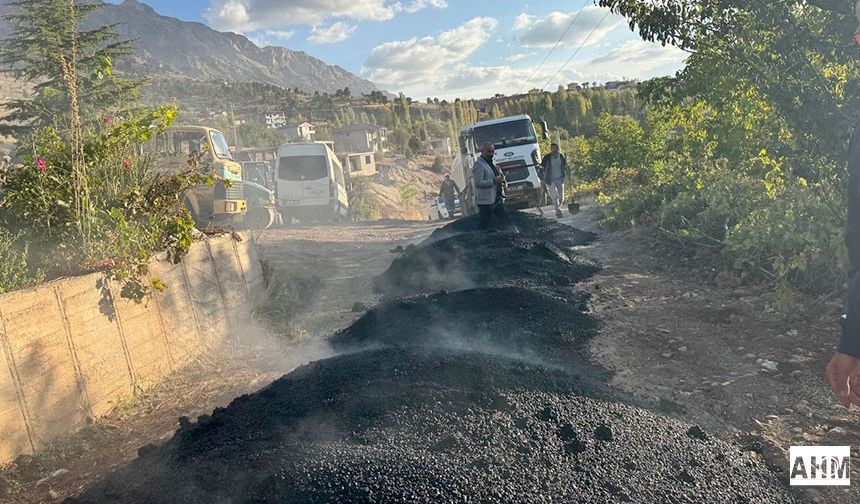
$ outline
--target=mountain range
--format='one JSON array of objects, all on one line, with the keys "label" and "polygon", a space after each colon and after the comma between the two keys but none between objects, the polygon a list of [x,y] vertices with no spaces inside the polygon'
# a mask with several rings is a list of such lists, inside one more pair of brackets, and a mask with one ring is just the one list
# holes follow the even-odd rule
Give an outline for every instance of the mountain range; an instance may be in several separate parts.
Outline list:
[{"label": "mountain range", "polygon": [[[201,23],[189,22],[161,15],[149,6],[136,0],[126,0],[120,4],[107,4],[90,15],[87,22],[92,25],[114,25],[122,38],[133,40],[137,51],[133,58],[127,58],[118,65],[120,69],[153,79],[191,79],[201,81],[222,80],[228,82],[264,82],[287,88],[298,88],[306,92],[330,92],[347,87],[355,94],[378,90],[372,82],[361,78],[338,66],[330,65],[301,51],[294,51],[281,47],[259,47],[242,35],[217,31]],[[11,7],[5,1],[0,0],[0,18],[11,14]],[[5,21],[0,21],[0,40],[8,36],[9,28]]]}]

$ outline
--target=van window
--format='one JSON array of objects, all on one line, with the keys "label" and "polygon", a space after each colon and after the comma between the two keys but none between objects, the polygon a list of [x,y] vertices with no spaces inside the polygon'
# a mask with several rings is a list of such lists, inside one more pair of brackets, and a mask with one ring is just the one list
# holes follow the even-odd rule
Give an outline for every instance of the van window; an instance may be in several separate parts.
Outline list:
[{"label": "van window", "polygon": [[278,173],[279,179],[291,181],[306,181],[323,179],[328,177],[327,157],[317,155],[315,156],[299,156],[281,157],[278,164],[279,168]]}]

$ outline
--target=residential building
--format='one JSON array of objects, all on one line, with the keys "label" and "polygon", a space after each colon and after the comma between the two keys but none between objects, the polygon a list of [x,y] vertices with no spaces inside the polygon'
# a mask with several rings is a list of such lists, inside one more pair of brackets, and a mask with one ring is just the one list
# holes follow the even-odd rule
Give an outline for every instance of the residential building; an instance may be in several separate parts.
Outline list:
[{"label": "residential building", "polygon": [[387,152],[388,148],[387,141],[387,132],[386,128],[376,125],[370,124],[357,124],[348,126],[332,131],[332,136],[336,148],[336,152],[340,153]]},{"label": "residential building", "polygon": [[303,122],[296,127],[296,131],[299,138],[311,142],[315,140],[316,130],[314,125],[308,122]]},{"label": "residential building", "polygon": [[450,156],[452,153],[450,138],[444,137],[445,138],[434,139],[428,140],[425,144],[425,148],[433,154],[443,156]]},{"label": "residential building", "polygon": [[356,153],[346,154],[341,157],[342,165],[349,176],[371,176],[377,173],[377,166],[374,152],[366,152],[362,153]]},{"label": "residential building", "polygon": [[612,91],[618,91],[630,89],[635,89],[639,84],[639,80],[629,80],[627,81],[613,81],[607,82],[605,86],[607,90]]}]

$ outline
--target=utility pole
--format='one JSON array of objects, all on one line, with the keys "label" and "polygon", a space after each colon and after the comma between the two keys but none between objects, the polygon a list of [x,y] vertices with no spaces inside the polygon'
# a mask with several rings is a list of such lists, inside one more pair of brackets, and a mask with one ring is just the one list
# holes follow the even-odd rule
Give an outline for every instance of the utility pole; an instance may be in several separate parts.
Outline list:
[{"label": "utility pole", "polygon": [[231,102],[230,107],[231,119],[234,136],[234,138],[236,145],[237,152],[242,150],[241,140],[240,140],[236,123],[233,104]]}]

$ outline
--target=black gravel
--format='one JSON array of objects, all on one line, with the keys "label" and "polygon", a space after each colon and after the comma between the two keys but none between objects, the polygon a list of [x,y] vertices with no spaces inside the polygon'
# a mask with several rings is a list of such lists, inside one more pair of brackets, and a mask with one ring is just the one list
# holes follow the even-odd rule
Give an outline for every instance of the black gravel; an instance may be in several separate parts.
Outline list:
[{"label": "black gravel", "polygon": [[795,501],[788,488],[756,455],[737,444],[724,442],[695,426],[648,411],[607,389],[605,376],[583,358],[582,345],[593,333],[597,322],[583,312],[585,299],[575,294],[572,285],[597,271],[596,265],[571,251],[571,236],[585,236],[552,222],[517,213],[514,218],[520,232],[460,232],[469,219],[448,226],[449,235],[406,250],[376,284],[389,297],[426,292],[375,307],[349,328],[333,336],[332,345],[343,354],[302,367],[260,390],[193,422],[183,417],[176,435],[163,446],[145,446],[139,457],[70,503],[384,503],[441,502],[522,503],[529,502],[782,503]]},{"label": "black gravel", "polygon": [[375,282],[375,290],[389,299],[423,293],[434,293],[440,291],[454,291],[480,287],[514,285],[535,287],[546,286],[569,286],[591,276],[599,270],[598,266],[588,258],[551,242],[529,237],[527,233],[504,232],[474,233],[460,234],[408,250]]},{"label": "black gravel", "polygon": [[475,289],[398,299],[373,308],[351,326],[333,336],[330,341],[336,349],[350,351],[376,345],[407,347],[441,347],[480,351],[561,365],[582,364],[576,353],[595,330],[596,321],[582,312],[586,300],[584,296],[568,298],[519,287]]},{"label": "black gravel", "polygon": [[237,399],[229,407],[180,432],[173,440],[124,468],[74,502],[191,502],[596,502],[792,502],[789,492],[758,460],[736,446],[718,441],[691,440],[686,434],[691,426],[630,406],[593,399],[591,385],[566,373],[517,360],[471,352],[409,350],[388,348],[345,355],[307,366],[277,381],[256,394]]},{"label": "black gravel", "polygon": [[[564,248],[586,245],[590,243],[596,238],[595,234],[577,229],[560,223],[555,220],[547,219],[528,213],[516,211],[510,213],[511,221],[514,230],[530,238],[553,242],[558,246]],[[455,221],[437,230],[421,244],[424,245],[449,238],[463,233],[478,232],[479,217],[475,216],[469,216]]]}]

